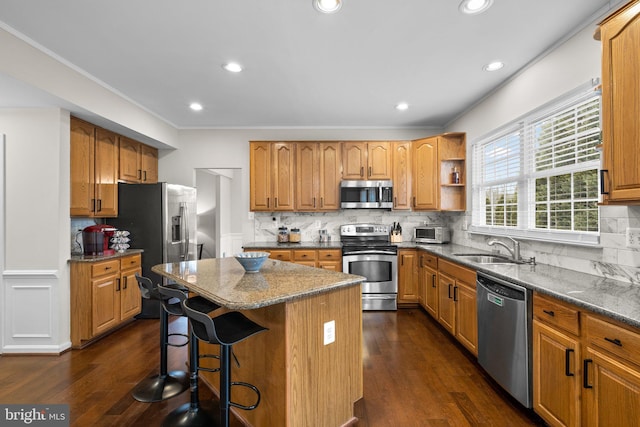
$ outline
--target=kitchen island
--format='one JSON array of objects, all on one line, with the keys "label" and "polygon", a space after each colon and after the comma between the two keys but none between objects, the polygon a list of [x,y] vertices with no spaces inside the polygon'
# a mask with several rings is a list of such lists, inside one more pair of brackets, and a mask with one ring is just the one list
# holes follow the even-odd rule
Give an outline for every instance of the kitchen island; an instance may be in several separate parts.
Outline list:
[{"label": "kitchen island", "polygon": [[[156,265],[151,270],[187,287],[191,291],[223,306],[213,314],[218,316],[228,310],[238,310],[255,322],[270,329],[233,346],[241,367],[232,364],[232,380],[248,382],[259,388],[263,398],[256,410],[248,411],[234,409],[234,413],[248,425],[259,426],[319,426],[334,427],[356,423],[352,406],[363,396],[361,285],[363,277],[309,267],[268,259],[259,273],[248,274],[234,258],[225,258]],[[251,403],[254,397],[242,387],[234,387],[232,391],[232,400],[242,403]],[[218,373],[201,372],[201,376],[217,393]],[[218,346],[202,343],[201,354],[218,354]],[[202,365],[208,367],[218,367],[217,360],[201,359]],[[336,340],[325,343],[326,329],[332,329]]]}]

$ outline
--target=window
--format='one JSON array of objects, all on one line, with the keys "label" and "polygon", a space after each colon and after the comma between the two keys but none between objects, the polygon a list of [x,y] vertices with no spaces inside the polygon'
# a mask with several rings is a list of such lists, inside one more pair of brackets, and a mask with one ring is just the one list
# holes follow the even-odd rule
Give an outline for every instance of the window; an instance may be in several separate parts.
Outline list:
[{"label": "window", "polygon": [[529,114],[517,121],[476,142],[473,147],[472,231],[524,237],[545,240],[593,244],[598,242],[599,229],[598,192],[598,171],[600,156],[596,146],[600,143],[600,96],[590,84]]}]

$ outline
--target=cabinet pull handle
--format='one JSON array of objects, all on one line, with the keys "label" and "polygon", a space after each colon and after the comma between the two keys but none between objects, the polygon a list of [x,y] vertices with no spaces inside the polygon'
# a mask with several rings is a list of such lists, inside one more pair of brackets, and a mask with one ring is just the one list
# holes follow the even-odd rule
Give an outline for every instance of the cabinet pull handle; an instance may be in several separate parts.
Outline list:
[{"label": "cabinet pull handle", "polygon": [[453,301],[456,302],[457,300],[457,294],[458,286],[454,286],[453,291]]},{"label": "cabinet pull handle", "polygon": [[120,291],[121,285],[120,280],[118,277],[116,280],[116,291]]},{"label": "cabinet pull handle", "polygon": [[452,299],[451,291],[452,289],[453,284],[452,286],[452,284],[448,284],[448,298],[451,299]]},{"label": "cabinet pull handle", "polygon": [[361,166],[360,171],[360,176],[363,177],[364,175],[364,167]]},{"label": "cabinet pull handle", "polygon": [[137,179],[142,179],[142,171],[143,170],[139,169],[136,171],[138,172],[137,175]]},{"label": "cabinet pull handle", "polygon": [[594,388],[593,387],[593,386],[589,384],[588,375],[588,365],[593,362],[592,359],[585,359],[583,362],[583,388],[588,389]]},{"label": "cabinet pull handle", "polygon": [[97,199],[98,205],[97,212],[100,212],[101,210],[101,199]]},{"label": "cabinet pull handle", "polygon": [[278,199],[276,196],[275,201],[275,208],[278,208]]},{"label": "cabinet pull handle", "polygon": [[324,199],[322,196],[320,199],[320,207],[323,208],[324,206]]},{"label": "cabinet pull handle", "polygon": [[605,340],[620,347],[622,347],[622,344],[620,340],[616,338],[613,339],[606,337],[603,339]]},{"label": "cabinet pull handle", "polygon": [[313,208],[316,208],[316,199],[314,196],[313,201]]},{"label": "cabinet pull handle", "polygon": [[555,315],[554,311],[548,310],[543,310],[544,313],[550,316],[554,317]]},{"label": "cabinet pull handle", "polygon": [[270,208],[270,198],[267,198],[267,208]]},{"label": "cabinet pull handle", "polygon": [[147,171],[145,171],[147,170],[143,171],[143,181],[147,181]]},{"label": "cabinet pull handle", "polygon": [[394,207],[397,207],[397,197],[394,197]]},{"label": "cabinet pull handle", "polygon": [[96,199],[91,199],[91,212],[96,212]]},{"label": "cabinet pull handle", "polygon": [[424,262],[423,264],[424,258],[423,256],[420,256],[420,268],[423,268],[424,266]]},{"label": "cabinet pull handle", "polygon": [[571,354],[574,353],[574,350],[570,348],[566,348],[568,349],[565,349],[565,374],[567,377],[571,377],[575,375],[570,370],[570,366]]},{"label": "cabinet pull handle", "polygon": [[414,195],[413,200],[413,207],[416,207],[416,198]]},{"label": "cabinet pull handle", "polygon": [[432,274],[432,287],[435,288],[436,288],[436,275],[434,274]]},{"label": "cabinet pull handle", "polygon": [[127,289],[127,281],[128,277],[126,276],[125,275],[124,280],[123,289]]},{"label": "cabinet pull handle", "polygon": [[404,266],[404,255],[402,255],[401,258],[401,266]]},{"label": "cabinet pull handle", "polygon": [[609,195],[609,191],[605,191],[605,173],[608,174],[608,170],[606,169],[601,169],[600,172],[600,193],[604,195]]},{"label": "cabinet pull handle", "polygon": [[369,176],[373,175],[372,174],[372,168],[370,165],[368,169],[369,171]]}]

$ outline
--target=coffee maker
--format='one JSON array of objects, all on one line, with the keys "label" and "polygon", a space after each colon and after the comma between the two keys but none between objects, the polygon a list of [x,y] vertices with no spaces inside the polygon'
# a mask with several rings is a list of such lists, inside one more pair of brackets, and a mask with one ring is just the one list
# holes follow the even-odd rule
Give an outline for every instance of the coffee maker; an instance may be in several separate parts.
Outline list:
[{"label": "coffee maker", "polygon": [[118,229],[106,224],[99,224],[86,227],[82,230],[83,242],[83,251],[84,255],[95,256],[106,256],[115,254],[115,250],[108,247],[114,232]]}]

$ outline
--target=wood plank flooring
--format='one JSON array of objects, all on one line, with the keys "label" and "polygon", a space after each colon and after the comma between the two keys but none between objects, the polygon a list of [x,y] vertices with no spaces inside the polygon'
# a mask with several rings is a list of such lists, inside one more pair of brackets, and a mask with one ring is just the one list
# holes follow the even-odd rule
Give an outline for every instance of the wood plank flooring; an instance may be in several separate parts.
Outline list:
[{"label": "wood plank flooring", "polygon": [[[396,312],[363,312],[364,346],[364,399],[356,405],[359,427],[414,426],[526,426],[543,424],[533,414],[520,406],[487,377],[471,356],[461,347],[421,309],[402,309]],[[135,401],[131,396],[131,390],[143,378],[158,372],[158,320],[139,320],[84,349],[70,351],[58,356],[0,356],[0,403],[50,404],[65,403],[70,405],[71,425],[80,427],[91,426],[159,426],[165,416],[175,408],[189,401],[188,391],[168,401],[149,404]],[[186,369],[187,349],[183,348],[169,348],[169,370]],[[208,387],[201,384],[200,391],[202,406],[214,410],[218,402]],[[187,326],[184,318],[171,318],[170,332],[185,332]],[[231,426],[236,427],[243,425],[234,418]]]}]

